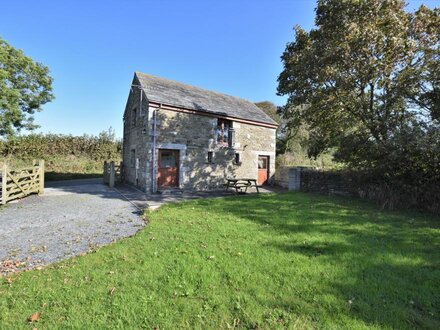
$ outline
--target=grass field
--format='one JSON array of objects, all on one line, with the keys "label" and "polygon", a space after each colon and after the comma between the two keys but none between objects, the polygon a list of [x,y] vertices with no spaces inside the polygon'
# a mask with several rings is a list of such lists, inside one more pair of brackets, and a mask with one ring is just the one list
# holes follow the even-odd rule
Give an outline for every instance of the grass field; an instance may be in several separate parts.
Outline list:
[{"label": "grass field", "polygon": [[[31,271],[0,280],[0,328],[144,328],[148,329],[203,328],[293,328],[304,329],[319,328],[374,329],[440,328],[440,219],[417,213],[382,212],[369,204],[355,200],[296,193],[289,193],[193,201],[165,206],[146,215],[151,224],[136,235],[84,256],[65,261],[46,269]],[[36,321],[31,323],[27,319],[33,314]]]}]

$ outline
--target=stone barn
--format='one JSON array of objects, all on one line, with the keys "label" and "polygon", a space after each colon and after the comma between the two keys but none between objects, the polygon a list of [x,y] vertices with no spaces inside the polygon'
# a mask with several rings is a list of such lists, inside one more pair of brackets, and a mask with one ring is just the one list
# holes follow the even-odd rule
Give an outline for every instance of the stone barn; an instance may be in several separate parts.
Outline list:
[{"label": "stone barn", "polygon": [[125,182],[130,183],[148,193],[170,189],[187,190],[209,190],[222,189],[226,178],[246,178],[257,179],[260,186],[274,181],[275,163],[275,144],[277,123],[253,103],[243,99],[211,91],[143,73],[135,72],[124,114],[123,157]]}]

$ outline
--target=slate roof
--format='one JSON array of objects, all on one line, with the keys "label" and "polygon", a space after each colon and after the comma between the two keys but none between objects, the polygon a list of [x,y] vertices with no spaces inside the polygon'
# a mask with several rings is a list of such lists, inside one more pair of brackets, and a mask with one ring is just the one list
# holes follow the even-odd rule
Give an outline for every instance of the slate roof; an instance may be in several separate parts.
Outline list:
[{"label": "slate roof", "polygon": [[273,120],[252,102],[239,98],[211,91],[170,80],[146,74],[136,71],[135,75],[138,79],[146,96],[149,101],[189,109],[226,116],[249,120],[268,124],[277,125],[277,123]]}]

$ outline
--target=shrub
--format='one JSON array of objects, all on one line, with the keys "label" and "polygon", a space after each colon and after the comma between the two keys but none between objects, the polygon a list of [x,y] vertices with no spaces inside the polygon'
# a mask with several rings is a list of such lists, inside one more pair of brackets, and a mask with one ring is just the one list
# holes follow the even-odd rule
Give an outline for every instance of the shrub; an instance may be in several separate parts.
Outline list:
[{"label": "shrub", "polygon": [[50,172],[85,173],[100,173],[102,169],[102,163],[106,160],[110,160],[121,161],[121,155],[122,143],[114,137],[112,130],[106,132],[102,132],[97,136],[89,135],[77,136],[57,134],[31,134],[23,136],[16,136],[4,141],[0,140],[0,154],[3,162],[15,167],[27,166],[34,159],[44,159],[46,162],[46,170]]}]

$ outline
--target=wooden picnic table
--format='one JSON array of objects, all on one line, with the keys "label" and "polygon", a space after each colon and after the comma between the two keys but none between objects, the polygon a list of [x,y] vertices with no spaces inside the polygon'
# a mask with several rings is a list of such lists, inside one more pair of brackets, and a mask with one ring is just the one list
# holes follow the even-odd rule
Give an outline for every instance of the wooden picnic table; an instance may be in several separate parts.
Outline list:
[{"label": "wooden picnic table", "polygon": [[231,188],[235,189],[237,193],[246,193],[248,188],[252,187],[256,187],[257,193],[259,193],[259,187],[256,179],[246,178],[228,178],[226,179],[227,183],[223,185],[225,186],[226,190],[230,188]]}]

